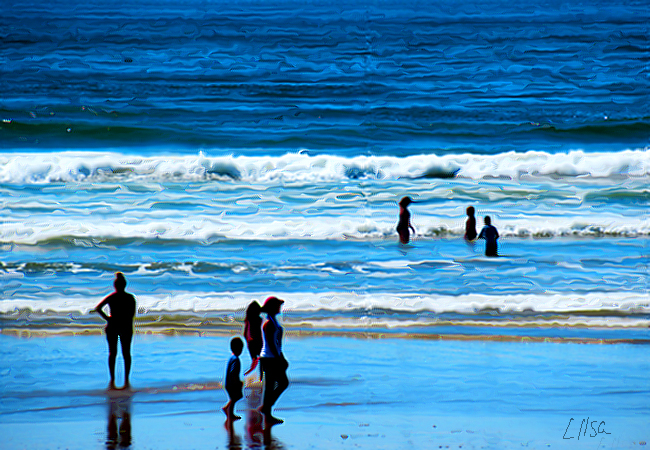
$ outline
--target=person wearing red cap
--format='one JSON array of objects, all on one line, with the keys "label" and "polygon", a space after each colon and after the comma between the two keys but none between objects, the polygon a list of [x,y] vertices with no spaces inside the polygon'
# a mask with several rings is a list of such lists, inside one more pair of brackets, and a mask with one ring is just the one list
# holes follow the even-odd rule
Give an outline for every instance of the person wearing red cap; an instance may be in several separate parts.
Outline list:
[{"label": "person wearing red cap", "polygon": [[288,368],[288,364],[282,352],[282,346],[283,328],[278,322],[276,317],[280,312],[281,307],[284,301],[275,297],[268,297],[262,307],[262,312],[267,313],[267,319],[262,327],[263,335],[263,345],[260,354],[261,369],[264,375],[264,388],[263,401],[262,405],[259,409],[264,416],[267,424],[276,424],[284,422],[272,415],[272,408],[281,394],[287,389],[289,382],[286,372]]}]

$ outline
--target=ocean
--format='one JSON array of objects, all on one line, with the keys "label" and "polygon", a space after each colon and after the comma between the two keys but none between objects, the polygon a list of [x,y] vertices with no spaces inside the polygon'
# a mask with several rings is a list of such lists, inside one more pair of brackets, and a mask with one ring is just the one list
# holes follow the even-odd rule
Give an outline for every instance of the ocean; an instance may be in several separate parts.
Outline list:
[{"label": "ocean", "polygon": [[[650,175],[650,96],[647,1],[579,2],[378,1],[111,1],[3,1],[0,17],[0,329],[15,334],[101,330],[101,319],[89,312],[111,290],[114,273],[122,270],[138,303],[137,325],[142,330],[205,333],[239,329],[246,304],[274,295],[286,299],[283,322],[295,332],[406,333],[420,336],[467,335],[646,342],[650,339],[648,282]],[[484,241],[469,245],[463,239],[466,207],[475,206],[479,228],[488,214],[500,233],[500,258],[484,257]],[[398,244],[396,230],[399,198],[413,198],[410,209],[416,233],[409,245]]]}]

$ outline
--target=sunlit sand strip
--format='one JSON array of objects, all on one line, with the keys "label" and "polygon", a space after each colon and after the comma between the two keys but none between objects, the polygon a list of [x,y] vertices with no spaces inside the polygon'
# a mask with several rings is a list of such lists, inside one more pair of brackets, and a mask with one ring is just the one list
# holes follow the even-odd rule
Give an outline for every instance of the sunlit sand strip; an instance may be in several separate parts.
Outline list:
[{"label": "sunlit sand strip", "polygon": [[[291,328],[286,327],[287,338],[316,337],[346,337],[358,339],[405,339],[467,341],[537,343],[541,342],[554,343],[606,344],[650,344],[650,338],[612,338],[557,336],[541,336],[532,334],[507,334],[507,327],[501,327],[502,333],[487,334],[477,333],[448,333],[401,331],[392,331],[384,328],[342,329]],[[3,328],[0,334],[24,338],[32,338],[62,336],[79,336],[102,335],[102,329],[90,330],[73,330],[62,328],[33,330],[21,328]],[[204,329],[188,327],[181,329],[137,330],[136,334],[145,335],[176,336],[213,337],[226,337],[240,334],[242,329]]]},{"label": "sunlit sand strip", "polygon": [[[81,390],[61,391],[34,391],[19,393],[6,393],[6,397],[23,398],[36,398],[45,397],[49,398],[62,397],[106,397],[118,399],[131,397],[137,394],[155,395],[158,394],[171,394],[189,392],[222,390],[223,386],[221,382],[215,381],[197,381],[193,382],[177,383],[162,386],[142,387],[131,387],[127,389],[110,389]],[[52,408],[47,407],[39,410],[57,409],[56,407]]]},{"label": "sunlit sand strip", "polygon": [[[565,313],[547,313],[513,314],[485,311],[474,314],[459,314],[454,317],[443,315],[427,314],[420,316],[413,314],[403,317],[387,314],[349,316],[335,313],[328,317],[308,314],[289,316],[282,320],[288,330],[329,330],[338,331],[347,330],[376,331],[382,329],[392,332],[401,330],[405,332],[429,330],[433,332],[441,327],[458,327],[498,329],[549,329],[553,328],[572,329],[650,329],[650,317],[647,313],[632,314],[615,311],[605,310],[603,311],[576,311]],[[193,334],[228,335],[238,334],[243,328],[243,318],[212,316],[197,317],[196,313],[170,315],[165,314],[136,317],[136,332],[140,334],[151,334],[174,335],[189,332]],[[6,317],[0,332],[4,334],[53,335],[60,334],[83,335],[101,334],[105,326],[93,317],[85,316],[72,321],[64,317],[52,317],[47,320],[15,320]]]}]

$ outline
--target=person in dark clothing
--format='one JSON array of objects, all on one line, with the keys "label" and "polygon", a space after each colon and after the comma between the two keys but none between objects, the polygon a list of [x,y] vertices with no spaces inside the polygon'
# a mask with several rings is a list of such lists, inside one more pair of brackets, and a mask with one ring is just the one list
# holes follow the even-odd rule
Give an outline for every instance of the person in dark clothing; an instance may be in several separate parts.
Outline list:
[{"label": "person in dark clothing", "polygon": [[416,234],[414,227],[410,224],[410,213],[407,208],[412,202],[411,197],[403,197],[399,203],[400,208],[399,215],[399,220],[396,229],[398,233],[401,244],[408,244],[410,240],[409,228]]},{"label": "person in dark clothing", "polygon": [[282,352],[282,345],[283,329],[277,320],[276,316],[280,313],[281,307],[284,301],[274,297],[270,297],[266,299],[261,311],[267,314],[267,319],[263,326],[263,347],[260,354],[260,358],[262,369],[264,376],[264,384],[263,403],[259,410],[264,416],[266,424],[271,425],[282,423],[284,421],[272,416],[272,408],[282,393],[287,389],[289,382],[286,372],[289,365]]},{"label": "person in dark clothing", "polygon": [[[116,364],[118,338],[120,340],[125,369],[125,377],[124,390],[130,387],[129,379],[132,359],[131,356],[131,344],[134,328],[134,320],[136,309],[136,301],[133,295],[124,291],[127,283],[122,272],[117,272],[115,277],[114,284],[115,292],[106,297],[93,309],[108,323],[105,329],[109,350],[109,356],[108,361],[110,376],[110,380],[109,389],[115,389],[115,362]],[[110,315],[108,315],[102,310],[107,304],[110,311]]]},{"label": "person in dark clothing", "polygon": [[477,238],[476,225],[476,220],[474,216],[475,212],[475,208],[471,206],[466,209],[466,211],[468,218],[466,222],[465,229],[465,233],[464,238],[468,241],[473,241]]},{"label": "person in dark clothing", "polygon": [[240,379],[241,364],[239,358],[243,349],[243,341],[238,337],[234,337],[230,342],[230,346],[232,353],[227,365],[225,381],[225,389],[228,394],[229,400],[222,409],[226,415],[229,421],[238,420],[242,418],[234,414],[234,409],[235,403],[243,397],[243,383]]},{"label": "person in dark clothing", "polygon": [[495,227],[491,225],[491,220],[490,216],[485,216],[484,221],[485,225],[481,231],[478,237],[480,239],[485,239],[486,241],[485,255],[492,257],[498,257],[497,240],[499,237],[498,231]]},{"label": "person in dark clothing", "polygon": [[[244,326],[244,336],[251,359],[251,366],[247,372],[245,373],[246,375],[253,371],[258,364],[260,352],[263,345],[262,330],[261,305],[256,301],[252,301],[247,308]],[[260,381],[262,377],[262,373],[260,368]]]}]

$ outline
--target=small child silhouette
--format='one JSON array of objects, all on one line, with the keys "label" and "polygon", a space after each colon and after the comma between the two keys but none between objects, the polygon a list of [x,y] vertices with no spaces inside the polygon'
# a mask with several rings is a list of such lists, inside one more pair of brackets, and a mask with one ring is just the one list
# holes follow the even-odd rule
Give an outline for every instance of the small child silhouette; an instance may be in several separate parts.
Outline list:
[{"label": "small child silhouette", "polygon": [[225,381],[225,388],[230,399],[222,409],[226,415],[228,420],[237,420],[242,418],[234,414],[234,409],[235,403],[243,397],[243,384],[240,378],[241,364],[238,356],[241,355],[244,344],[240,337],[235,337],[231,339],[230,344],[232,355],[228,362],[227,367]]}]

